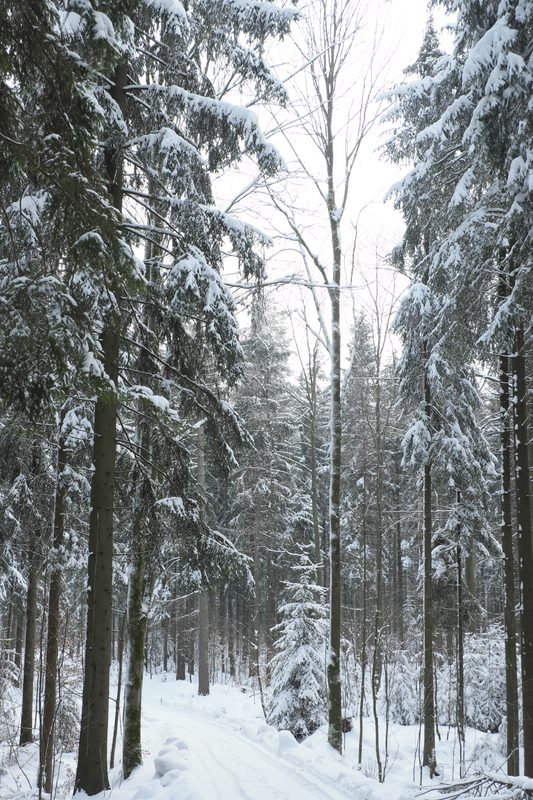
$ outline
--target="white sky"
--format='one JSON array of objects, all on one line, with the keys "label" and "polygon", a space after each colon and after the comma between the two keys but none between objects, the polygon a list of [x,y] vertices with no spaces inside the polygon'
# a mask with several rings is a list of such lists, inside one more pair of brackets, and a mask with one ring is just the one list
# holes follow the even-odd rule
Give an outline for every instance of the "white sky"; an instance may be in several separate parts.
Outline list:
[{"label": "white sky", "polygon": [[[357,255],[357,272],[352,284],[357,288],[343,291],[343,340],[348,343],[352,309],[369,309],[373,306],[372,295],[378,290],[381,305],[388,308],[392,291],[397,297],[407,282],[385,266],[376,255],[385,256],[401,237],[402,227],[401,215],[394,209],[391,201],[383,202],[387,191],[408,169],[408,164],[399,167],[386,162],[377,151],[387,128],[378,124],[367,139],[354,170],[349,203],[343,219],[343,240],[346,250],[351,250],[350,242],[352,223],[359,218]],[[358,81],[368,59],[369,42],[377,28],[382,31],[377,59],[384,66],[380,71],[379,86],[385,89],[403,81],[403,69],[415,61],[422,39],[427,17],[427,0],[375,0],[368,3],[365,30],[354,40],[353,63],[347,76],[345,100],[341,98],[339,120],[347,112],[349,101],[357,91]],[[293,199],[299,223],[309,231],[316,250],[327,261],[330,246],[325,224],[324,208],[314,202],[312,185],[289,174],[281,189],[282,196]],[[278,237],[269,255],[268,277],[272,279],[298,272],[303,275],[301,261],[292,245]],[[240,216],[272,234],[287,226],[268,208],[265,196],[243,202],[236,210]],[[295,312],[305,303],[311,316],[313,304],[309,289],[284,286],[272,291],[277,307]],[[286,42],[274,52],[280,77],[290,75],[298,65],[299,56],[293,44]],[[311,172],[319,168],[320,158],[295,126],[289,137]],[[290,145],[278,134],[273,140],[282,153],[291,171],[294,163]],[[237,186],[246,183],[248,178],[243,174],[232,177],[230,185],[224,184],[224,196],[229,199]],[[296,98],[304,78],[300,75],[287,84],[291,98]],[[272,119],[264,112],[260,112],[260,121],[267,132],[272,126]],[[280,116],[297,118],[294,105],[289,104],[288,113]],[[326,317],[328,304],[325,290],[320,289]],[[296,336],[303,340],[303,327],[295,322]],[[363,288],[365,283],[374,284],[369,288]]]}]

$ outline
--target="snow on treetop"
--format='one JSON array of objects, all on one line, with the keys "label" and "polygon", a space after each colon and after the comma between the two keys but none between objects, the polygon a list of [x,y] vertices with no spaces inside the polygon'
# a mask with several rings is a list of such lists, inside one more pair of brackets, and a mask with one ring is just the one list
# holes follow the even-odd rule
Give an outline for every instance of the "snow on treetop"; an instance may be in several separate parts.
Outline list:
[{"label": "snow on treetop", "polygon": [[285,163],[275,147],[267,141],[259,126],[256,114],[250,110],[225,101],[219,100],[190,92],[179,86],[175,85],[165,86],[155,83],[150,85],[150,92],[156,94],[166,94],[168,98],[176,101],[181,110],[193,114],[206,115],[235,128],[236,132],[244,141],[245,149],[257,155],[261,169],[268,174],[285,168]]},{"label": "snow on treetop", "polygon": [[48,193],[44,191],[40,191],[35,193],[23,195],[20,199],[8,206],[7,210],[7,214],[11,217],[19,216],[24,221],[29,222],[28,232],[31,232],[33,228],[39,225],[43,211],[48,200]]},{"label": "snow on treetop", "polygon": [[163,508],[180,517],[188,517],[182,497],[173,496],[160,499],[161,500],[156,501],[156,506]]},{"label": "snow on treetop", "polygon": [[470,51],[464,65],[462,76],[464,85],[472,82],[492,63],[497,60],[499,54],[508,49],[516,39],[517,31],[512,29],[507,25],[504,17],[498,19],[494,25],[484,34],[478,42]]},{"label": "snow on treetop", "polygon": [[[300,13],[297,9],[289,7],[284,9],[273,2],[261,0],[215,0],[217,8],[228,18],[235,19],[240,30],[247,34],[254,34],[257,38],[264,39],[268,36],[282,36],[289,32],[291,23],[298,18]],[[212,4],[212,0],[202,0],[203,5],[208,9]]]},{"label": "snow on treetop", "polygon": [[143,0],[144,4],[148,7],[166,16],[172,28],[178,33],[185,33],[189,27],[189,23],[187,14],[182,4],[179,0]]},{"label": "snow on treetop", "polygon": [[81,369],[81,371],[93,377],[102,378],[106,375],[103,365],[100,360],[97,359],[93,351],[89,350],[85,355]]}]

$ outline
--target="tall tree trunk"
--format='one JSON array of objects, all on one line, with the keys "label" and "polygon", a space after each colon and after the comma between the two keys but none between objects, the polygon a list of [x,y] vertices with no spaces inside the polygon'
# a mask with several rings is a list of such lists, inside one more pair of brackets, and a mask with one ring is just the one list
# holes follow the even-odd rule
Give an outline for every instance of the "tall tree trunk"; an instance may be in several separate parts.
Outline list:
[{"label": "tall tree trunk", "polygon": [[21,717],[20,746],[33,742],[33,698],[35,663],[36,626],[37,614],[37,591],[38,585],[37,556],[35,552],[36,540],[32,537],[26,600],[26,627],[23,672],[22,702]]},{"label": "tall tree trunk", "polygon": [[[44,700],[40,744],[39,784],[47,794],[51,794],[53,785],[54,743],[54,733],[57,699],[57,678],[59,643],[60,607],[62,592],[62,573],[60,564],[56,562],[52,566],[49,591]],[[59,425],[53,533],[53,546],[57,560],[64,540],[64,532],[66,489],[64,470],[67,456],[62,428],[64,417],[64,411],[60,414]]]},{"label": "tall tree trunk", "polygon": [[185,655],[186,651],[184,628],[185,627],[184,622],[185,605],[182,601],[176,600],[176,607],[175,611],[176,619],[177,644],[176,665],[176,680],[186,680],[186,659]]},{"label": "tall tree trunk", "polygon": [[[432,493],[431,466],[428,460],[424,466],[424,488],[423,563],[424,585],[423,620],[424,657],[423,684],[424,693],[423,704],[424,735],[423,746],[422,766],[429,768],[430,777],[435,776],[437,767],[435,745],[435,706],[433,660],[433,586],[432,563]],[[424,396],[426,423],[429,429],[431,414],[431,392],[428,379],[425,374],[424,379]]]},{"label": "tall tree trunk", "polygon": [[22,657],[24,634],[24,620],[18,599],[13,597],[15,605],[13,612],[13,617],[16,628],[14,647],[14,664],[16,676],[16,685],[20,687],[20,673],[22,662]]},{"label": "tall tree trunk", "polygon": [[377,377],[375,401],[375,435],[376,457],[376,605],[374,623],[374,642],[372,666],[372,700],[375,736],[375,749],[379,783],[384,780],[380,750],[379,720],[377,710],[377,701],[380,688],[382,667],[383,607],[383,546],[382,523],[382,496],[383,464],[381,420],[381,393],[379,356],[378,354],[377,369]]},{"label": "tall tree trunk", "polygon": [[228,651],[229,671],[230,677],[235,677],[236,672],[235,668],[236,656],[236,632],[237,624],[236,613],[237,604],[233,598],[233,593],[230,588],[227,593],[227,607]]},{"label": "tall tree trunk", "polygon": [[[404,613],[405,596],[403,566],[402,555],[402,529],[400,499],[400,490],[399,483],[395,494],[396,514],[395,537],[396,580],[396,590],[395,609],[397,624],[397,631],[400,647],[404,648],[405,638]],[[398,481],[399,479],[399,465],[398,467]]]},{"label": "tall tree trunk", "polygon": [[144,577],[145,561],[144,542],[141,534],[137,543],[129,579],[128,602],[128,637],[127,678],[125,683],[124,706],[123,759],[122,757],[123,778],[128,778],[134,768],[142,764],[141,727],[142,688],[143,684],[145,647],[147,624],[147,612],[144,603]]},{"label": "tall tree trunk", "polygon": [[317,423],[317,377],[316,352],[310,365],[309,383],[310,387],[309,397],[310,403],[310,462],[311,474],[311,497],[314,551],[315,562],[317,565],[317,583],[321,586],[325,587],[325,573],[322,554],[322,547],[320,526],[319,519],[319,504],[318,491],[319,487],[318,476],[316,429]]},{"label": "tall tree trunk", "polygon": [[515,403],[514,407],[515,423],[515,450],[519,569],[521,592],[521,662],[524,750],[524,774],[528,777],[533,777],[533,584],[533,550],[528,443],[527,395],[524,332],[519,326],[515,333],[513,368],[515,380]]},{"label": "tall tree trunk", "polygon": [[[372,687],[372,707],[374,722],[374,730],[375,750],[378,778],[379,783],[384,781],[383,767],[382,762],[380,748],[380,741],[379,720],[377,707],[378,697],[378,689],[380,680],[377,676],[378,671],[381,671],[381,656],[378,648],[374,647],[372,662],[372,671],[371,675]],[[377,641],[374,636],[374,643]]]},{"label": "tall tree trunk", "polygon": [[206,696],[210,694],[209,680],[209,591],[205,588],[199,592],[199,629],[198,652],[198,695]]},{"label": "tall tree trunk", "polygon": [[184,632],[183,631],[184,652],[185,660],[187,664],[187,672],[190,683],[195,672],[195,624],[196,614],[196,594],[192,593],[187,596],[185,610],[186,610]]},{"label": "tall tree trunk", "polygon": [[163,641],[162,643],[163,647],[163,670],[166,674],[168,671],[169,643],[169,619],[166,611],[161,624],[161,629]]},{"label": "tall tree trunk", "polygon": [[468,627],[471,632],[476,632],[479,628],[480,615],[478,612],[478,604],[476,584],[476,556],[473,548],[466,554],[464,566],[464,587],[467,591],[466,600],[466,604]]},{"label": "tall tree trunk", "polygon": [[112,770],[114,767],[114,763],[120,716],[120,701],[122,688],[123,660],[125,630],[127,619],[127,614],[123,613],[122,620],[119,630],[117,649],[118,651],[118,666],[117,689],[115,704],[115,709],[113,731],[109,765]]},{"label": "tall tree trunk", "polygon": [[326,159],[328,172],[328,209],[330,224],[333,261],[332,285],[329,291],[331,306],[331,373],[330,460],[329,523],[330,617],[330,635],[327,671],[328,697],[328,743],[340,753],[342,752],[342,714],[340,658],[342,594],[341,589],[341,539],[340,518],[342,421],[341,414],[341,349],[340,304],[341,266],[342,256],[334,186],[332,114],[332,97],[328,117],[328,142]]},{"label": "tall tree trunk", "polygon": [[277,622],[277,602],[279,593],[278,588],[278,579],[276,567],[273,563],[270,551],[267,548],[266,559],[266,568],[268,592],[266,613],[267,619],[265,628],[266,646],[266,674],[267,684],[270,680],[271,672],[270,664],[275,652],[275,633],[274,629]]},{"label": "tall tree trunk", "polygon": [[[112,614],[113,522],[116,451],[117,398],[115,390],[118,382],[120,342],[120,313],[114,305],[108,312],[101,338],[104,367],[113,388],[96,401],[94,419],[93,471],[91,486],[91,508],[89,520],[89,543],[86,645],[85,652],[82,709],[78,762],[74,791],[84,791],[90,796],[110,788],[107,763],[109,696],[109,675],[111,659]],[[105,152],[106,169],[112,205],[120,215],[122,209],[122,153],[110,145]],[[124,109],[128,67],[127,63],[122,63],[115,69],[114,82],[110,92],[120,108]]]},{"label": "tall tree trunk", "polygon": [[[363,570],[362,589],[361,649],[360,657],[361,663],[361,682],[359,704],[359,730],[358,753],[358,765],[360,769],[362,764],[364,721],[365,685],[367,658],[367,547],[366,524],[366,494],[363,505],[362,536]],[[366,485],[362,491],[366,492]]]},{"label": "tall tree trunk", "polygon": [[508,356],[502,355],[500,359],[500,435],[501,449],[500,453],[501,467],[501,535],[504,558],[504,583],[505,587],[504,608],[505,642],[506,709],[507,725],[507,770],[509,775],[519,775],[519,735],[517,665],[517,639],[515,609],[516,605],[515,594],[515,576],[513,546],[511,490],[511,451],[512,445],[510,409],[509,362]]},{"label": "tall tree trunk", "polygon": [[459,744],[459,760],[460,778],[464,778],[465,765],[464,761],[465,757],[465,717],[464,690],[464,632],[463,615],[464,611],[463,594],[462,557],[462,551],[459,543],[456,550],[457,568],[457,583],[456,587],[457,597],[457,712],[456,716],[457,720],[457,728]]},{"label": "tall tree trunk", "polygon": [[261,584],[261,562],[259,542],[259,525],[260,513],[259,506],[257,503],[254,516],[255,516],[253,535],[253,567],[254,585],[253,608],[252,631],[251,639],[252,657],[250,663],[250,676],[260,678],[261,631],[261,592],[260,588]]},{"label": "tall tree trunk", "polygon": [[[209,696],[209,593],[207,585],[203,585],[199,593],[199,622],[198,645],[198,695]],[[201,503],[200,520],[203,527],[205,525],[206,499],[205,464],[205,439],[204,424],[198,428],[197,455],[197,480]]]}]

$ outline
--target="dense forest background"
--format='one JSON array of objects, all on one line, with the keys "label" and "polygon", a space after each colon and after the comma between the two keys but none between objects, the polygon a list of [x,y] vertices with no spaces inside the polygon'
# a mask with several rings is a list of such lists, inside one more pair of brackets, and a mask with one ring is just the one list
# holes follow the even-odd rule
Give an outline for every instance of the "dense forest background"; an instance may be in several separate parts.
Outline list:
[{"label": "dense forest background", "polygon": [[[441,728],[455,729],[460,777],[466,775],[465,728],[500,734],[492,766],[533,778],[533,511],[531,506],[533,337],[532,220],[533,1],[525,0],[431,2],[418,56],[392,88],[377,23],[361,0],[314,0],[304,5],[246,0],[1,1],[0,52],[0,736],[7,762],[17,748],[39,741],[38,791],[52,793],[58,752],[79,749],[74,788],[93,796],[109,787],[108,767],[119,761],[125,779],[142,760],[142,685],[146,673],[197,681],[202,696],[214,681],[255,688],[268,723],[302,740],[326,724],[330,746],[342,753],[344,733],[353,729],[359,737],[359,766],[365,727],[375,730],[375,777],[384,782],[389,768],[389,724],[420,725],[420,770],[438,776]],[[390,196],[403,217],[403,233],[389,246],[366,228],[356,184],[378,135],[381,157],[402,169]],[[494,790],[518,787],[507,776]]]}]

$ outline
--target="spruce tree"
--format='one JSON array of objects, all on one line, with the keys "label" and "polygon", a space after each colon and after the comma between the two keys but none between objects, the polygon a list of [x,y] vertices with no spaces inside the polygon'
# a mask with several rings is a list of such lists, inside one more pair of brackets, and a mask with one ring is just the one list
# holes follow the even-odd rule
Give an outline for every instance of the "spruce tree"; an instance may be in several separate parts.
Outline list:
[{"label": "spruce tree", "polygon": [[[517,489],[519,525],[519,566],[522,590],[522,631],[529,629],[532,613],[531,507],[529,481],[528,430],[526,408],[527,378],[525,335],[533,306],[530,260],[528,254],[531,211],[527,183],[530,170],[531,134],[526,120],[530,96],[531,68],[527,41],[533,10],[530,3],[514,2],[481,4],[471,1],[435,3],[455,12],[453,53],[434,58],[422,78],[399,89],[397,109],[408,125],[393,137],[392,154],[414,157],[416,165],[399,187],[399,199],[407,217],[406,254],[424,246],[426,281],[432,293],[446,298],[432,324],[432,332],[443,344],[441,352],[462,350],[462,363],[487,356],[487,347],[504,357],[513,352],[511,368],[516,385],[515,426],[518,432],[513,446],[519,467]],[[531,708],[532,650],[529,638],[522,633],[522,671],[526,775],[533,774],[533,714]]]},{"label": "spruce tree", "polygon": [[316,567],[309,558],[310,547],[302,546],[292,559],[296,561],[291,568],[291,578],[285,582],[282,604],[278,610],[282,621],[275,627],[277,652],[272,661],[272,679],[267,720],[281,730],[288,730],[299,740],[307,737],[326,721],[324,668],[327,634],[327,609],[324,603],[324,589],[316,584]]}]

